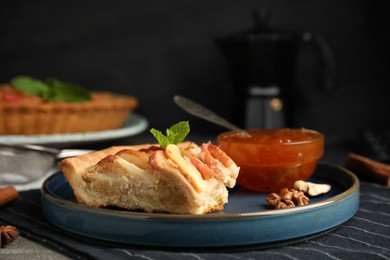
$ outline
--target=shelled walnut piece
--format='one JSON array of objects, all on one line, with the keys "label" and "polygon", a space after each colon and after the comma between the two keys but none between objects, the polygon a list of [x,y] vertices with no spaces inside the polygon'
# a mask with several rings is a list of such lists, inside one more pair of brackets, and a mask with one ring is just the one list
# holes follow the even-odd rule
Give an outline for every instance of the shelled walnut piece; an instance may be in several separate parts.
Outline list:
[{"label": "shelled walnut piece", "polygon": [[19,232],[17,228],[13,226],[7,226],[1,225],[0,228],[0,247],[2,247],[13,242],[15,240],[16,240],[19,235]]},{"label": "shelled walnut piece", "polygon": [[301,191],[295,190],[297,189],[293,189],[283,188],[285,189],[281,189],[279,193],[271,193],[266,199],[267,203],[268,203],[278,209],[287,208],[289,208],[297,206],[307,205],[309,202],[309,198],[305,196],[305,194]]},{"label": "shelled walnut piece", "polygon": [[331,185],[327,184],[321,184],[308,182],[301,180],[299,180],[294,183],[294,188],[292,189],[287,188],[281,189],[279,193],[272,193],[265,199],[268,203],[276,208],[286,208],[304,205],[306,205],[309,203],[309,199],[307,196],[311,197],[326,193],[331,189]]}]

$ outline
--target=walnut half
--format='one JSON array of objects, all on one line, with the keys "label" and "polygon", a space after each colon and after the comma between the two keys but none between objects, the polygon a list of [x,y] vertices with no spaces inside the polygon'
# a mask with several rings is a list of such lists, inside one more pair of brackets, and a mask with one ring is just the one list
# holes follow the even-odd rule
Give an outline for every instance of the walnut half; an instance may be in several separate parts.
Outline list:
[{"label": "walnut half", "polygon": [[309,198],[305,196],[305,194],[301,191],[295,190],[297,189],[293,189],[283,188],[285,189],[281,189],[279,193],[271,193],[266,199],[267,203],[268,203],[278,209],[285,208],[289,208],[297,206],[307,205],[309,202]]}]

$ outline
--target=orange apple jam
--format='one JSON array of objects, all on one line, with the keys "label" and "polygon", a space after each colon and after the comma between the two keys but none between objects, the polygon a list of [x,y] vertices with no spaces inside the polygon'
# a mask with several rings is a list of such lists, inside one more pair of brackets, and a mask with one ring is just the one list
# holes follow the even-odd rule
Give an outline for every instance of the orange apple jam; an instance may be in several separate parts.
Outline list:
[{"label": "orange apple jam", "polygon": [[220,148],[227,153],[240,168],[240,172],[237,180],[238,184],[248,189],[259,192],[277,192],[283,188],[291,188],[296,180],[307,180],[313,173],[317,165],[318,160],[322,157],[324,146],[324,135],[315,131],[303,129],[292,129],[284,128],[282,129],[252,130],[247,130],[251,137],[245,136],[237,132],[228,132],[220,134],[216,139]]}]

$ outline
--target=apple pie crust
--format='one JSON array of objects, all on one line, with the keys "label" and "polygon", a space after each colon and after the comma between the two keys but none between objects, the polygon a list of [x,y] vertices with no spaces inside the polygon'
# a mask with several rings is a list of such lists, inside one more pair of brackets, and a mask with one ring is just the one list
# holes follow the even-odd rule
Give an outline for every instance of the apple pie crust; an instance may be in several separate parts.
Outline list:
[{"label": "apple pie crust", "polygon": [[211,143],[207,143],[200,146],[192,142],[183,142],[176,145],[170,144],[163,150],[157,145],[150,144],[131,146],[116,146],[84,155],[62,160],[59,165],[74,192],[76,198],[79,203],[92,207],[115,207],[133,210],[139,210],[147,212],[156,212],[186,214],[203,214],[223,210],[224,206],[228,201],[228,189],[235,186],[239,168],[223,151]]}]

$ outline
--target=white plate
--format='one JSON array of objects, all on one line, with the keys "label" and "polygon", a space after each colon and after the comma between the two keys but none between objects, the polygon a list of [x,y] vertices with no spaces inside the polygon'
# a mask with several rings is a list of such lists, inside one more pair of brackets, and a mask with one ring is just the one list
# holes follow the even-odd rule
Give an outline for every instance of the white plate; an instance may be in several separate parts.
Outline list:
[{"label": "white plate", "polygon": [[135,135],[144,131],[148,126],[148,122],[146,118],[140,115],[136,114],[132,114],[126,121],[123,127],[117,129],[95,132],[61,134],[39,135],[6,135],[0,136],[0,143],[17,144],[36,144],[50,146],[62,146],[67,145],[91,143],[99,141],[104,141],[126,137],[130,136]]}]

